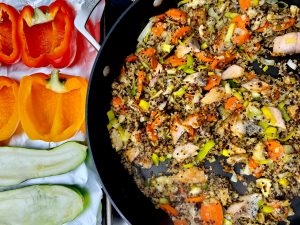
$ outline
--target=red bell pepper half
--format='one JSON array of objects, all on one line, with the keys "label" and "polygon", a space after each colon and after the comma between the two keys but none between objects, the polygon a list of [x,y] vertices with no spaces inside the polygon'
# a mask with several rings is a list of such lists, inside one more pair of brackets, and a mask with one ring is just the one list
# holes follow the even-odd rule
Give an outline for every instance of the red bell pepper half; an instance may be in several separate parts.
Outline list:
[{"label": "red bell pepper half", "polygon": [[74,18],[73,11],[64,0],[57,0],[48,6],[43,6],[35,9],[30,6],[25,6],[20,14],[19,21],[19,27],[18,27],[21,45],[22,60],[24,64],[30,67],[39,67],[46,66],[50,64],[56,68],[61,68],[69,66],[73,61],[75,57],[77,47],[76,46],[76,31],[74,28]]},{"label": "red bell pepper half", "polygon": [[0,63],[11,64],[15,63],[19,58],[20,54],[20,50],[17,33],[17,26],[19,13],[12,6],[2,3],[0,3]]}]

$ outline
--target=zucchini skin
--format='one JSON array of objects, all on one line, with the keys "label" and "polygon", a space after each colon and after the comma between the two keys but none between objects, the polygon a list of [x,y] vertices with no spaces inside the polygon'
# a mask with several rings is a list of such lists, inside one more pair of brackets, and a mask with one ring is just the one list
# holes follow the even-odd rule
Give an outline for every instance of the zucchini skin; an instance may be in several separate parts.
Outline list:
[{"label": "zucchini skin", "polygon": [[0,224],[11,225],[61,225],[75,219],[84,209],[84,199],[81,193],[73,188],[60,185],[34,185],[18,189],[0,192]]},{"label": "zucchini skin", "polygon": [[71,171],[76,168],[84,162],[87,156],[87,146],[80,144],[76,142],[68,142],[49,150],[33,149],[14,147],[0,147],[0,186],[4,187],[18,184],[30,179],[51,176],[63,174]]}]

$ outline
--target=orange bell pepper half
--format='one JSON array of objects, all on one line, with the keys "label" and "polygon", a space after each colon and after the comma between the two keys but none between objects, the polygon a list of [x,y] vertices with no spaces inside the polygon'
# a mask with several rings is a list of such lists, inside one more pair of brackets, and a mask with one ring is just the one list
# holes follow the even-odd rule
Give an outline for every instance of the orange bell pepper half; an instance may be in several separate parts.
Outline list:
[{"label": "orange bell pepper half", "polygon": [[0,3],[0,62],[3,63],[8,64],[12,64],[16,62],[19,58],[20,56],[20,49],[17,32],[17,26],[19,14],[16,9],[15,10],[12,6],[2,3]]},{"label": "orange bell pepper half", "polygon": [[73,136],[81,129],[85,119],[85,107],[87,87],[87,80],[81,77],[61,74],[59,74],[58,70],[54,70],[50,76],[45,74],[39,73],[23,77],[20,83],[19,102],[20,118],[23,129],[30,139],[37,140],[41,140],[51,142],[57,142],[65,140]]},{"label": "orange bell pepper half", "polygon": [[18,98],[19,84],[14,80],[7,77],[1,76],[0,77],[0,131],[0,141],[6,140],[10,138],[14,133],[18,126],[19,122],[18,102]]},{"label": "orange bell pepper half", "polygon": [[44,6],[35,9],[30,6],[25,6],[21,12],[18,23],[18,33],[20,37],[22,58],[24,64],[30,67],[39,67],[46,66],[50,64],[56,68],[61,68],[66,67],[72,63],[75,57],[76,49],[76,32],[74,28],[74,21],[72,9],[68,6],[66,2],[62,0],[57,0],[48,7]]},{"label": "orange bell pepper half", "polygon": [[215,199],[213,199],[209,202],[204,202],[201,207],[199,213],[203,222],[204,225],[212,224],[217,225],[222,225],[223,223],[223,211],[221,203],[217,200]]}]

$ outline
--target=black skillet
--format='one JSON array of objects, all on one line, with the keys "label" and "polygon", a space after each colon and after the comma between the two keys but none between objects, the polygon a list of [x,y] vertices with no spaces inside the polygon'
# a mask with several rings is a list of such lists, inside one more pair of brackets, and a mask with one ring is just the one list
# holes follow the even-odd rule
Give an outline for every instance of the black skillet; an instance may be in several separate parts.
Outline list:
[{"label": "black skillet", "polygon": [[[97,57],[90,80],[87,104],[87,126],[89,146],[93,153],[94,160],[99,173],[104,191],[109,197],[112,204],[128,224],[139,225],[169,225],[173,224],[166,213],[155,208],[149,199],[144,196],[137,187],[133,179],[128,173],[121,163],[120,157],[112,147],[106,125],[108,124],[106,112],[110,110],[111,92],[111,85],[114,80],[118,76],[125,57],[134,51],[137,43],[137,38],[147,23],[150,17],[160,14],[177,5],[178,1],[174,0],[165,0],[161,6],[157,8],[153,7],[153,0],[136,0],[122,15],[117,21],[107,36]],[[295,217],[291,218],[292,224],[296,225],[300,225],[300,201],[294,201],[293,206],[297,212]],[[148,177],[151,173],[155,173],[164,168],[149,171],[145,170],[140,171],[142,177]],[[300,0],[289,1],[290,5],[291,3],[300,5]],[[235,185],[237,189],[243,189],[243,186]],[[271,76],[277,73],[270,71]],[[109,71],[108,77],[103,75]],[[214,167],[217,171],[218,166]]]}]

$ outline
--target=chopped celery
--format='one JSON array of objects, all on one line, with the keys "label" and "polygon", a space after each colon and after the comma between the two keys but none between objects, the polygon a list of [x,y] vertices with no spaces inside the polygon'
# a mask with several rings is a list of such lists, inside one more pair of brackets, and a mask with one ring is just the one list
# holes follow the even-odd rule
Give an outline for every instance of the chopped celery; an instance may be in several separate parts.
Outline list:
[{"label": "chopped celery", "polygon": [[107,116],[109,120],[110,121],[114,119],[115,117],[114,112],[111,110],[107,112]]},{"label": "chopped celery", "polygon": [[205,158],[208,153],[215,145],[215,141],[213,140],[209,140],[209,142],[208,140],[200,150],[197,156],[197,158],[200,162],[201,161]]},{"label": "chopped celery", "polygon": [[235,27],[235,23],[231,23],[229,26],[229,27],[226,34],[224,42],[227,43],[229,43],[230,42],[234,32]]},{"label": "chopped celery", "polygon": [[261,109],[261,110],[266,118],[270,120],[270,124],[273,125],[277,124],[276,123],[276,120],[273,115],[269,108],[265,106],[264,105]]},{"label": "chopped celery", "polygon": [[264,129],[267,129],[268,125],[268,122],[264,121],[260,121],[258,125]]},{"label": "chopped celery", "polygon": [[186,92],[184,87],[181,88],[177,91],[173,93],[173,95],[178,97],[182,97]]},{"label": "chopped celery", "polygon": [[249,101],[244,101],[243,106],[245,108],[249,105]]},{"label": "chopped celery", "polygon": [[266,214],[272,213],[274,210],[274,208],[266,205],[263,205],[261,209],[262,212]]},{"label": "chopped celery", "polygon": [[198,67],[200,70],[205,69],[209,68],[208,67],[203,65],[199,65]]},{"label": "chopped celery", "polygon": [[189,164],[185,164],[184,163],[183,168],[188,169],[193,167],[194,165],[194,163],[187,163]]},{"label": "chopped celery", "polygon": [[136,82],[134,79],[132,85],[131,95],[134,96],[136,95],[137,87],[136,86]]},{"label": "chopped celery", "polygon": [[152,160],[155,166],[158,166],[159,162],[159,158],[157,154],[155,153],[153,153],[151,157]]},{"label": "chopped celery", "polygon": [[122,141],[126,143],[126,141],[127,143],[131,135],[127,130],[125,130],[120,126],[119,125],[118,130]]},{"label": "chopped celery", "polygon": [[237,99],[242,100],[243,98],[242,94],[239,92],[233,91],[232,93]]},{"label": "chopped celery", "polygon": [[142,101],[141,99],[139,105],[144,111],[148,111],[150,106],[150,103],[142,99]]},{"label": "chopped celery", "polygon": [[179,8],[182,4],[183,5],[189,2],[189,0],[184,0],[180,1],[177,5]]},{"label": "chopped celery", "polygon": [[262,117],[262,112],[258,108],[251,104],[249,104],[246,109],[246,114],[248,118],[252,118],[258,120],[260,120]]},{"label": "chopped celery", "polygon": [[288,122],[292,119],[289,117],[289,115],[286,110],[284,106],[285,106],[284,102],[280,102],[278,105],[278,107],[282,114],[283,118],[286,122]]},{"label": "chopped celery", "polygon": [[273,127],[267,127],[264,132],[264,137],[267,139],[277,139],[278,137],[278,135],[277,128]]},{"label": "chopped celery", "polygon": [[161,45],[161,50],[164,52],[170,53],[172,49],[172,46],[168,44],[164,43]]},{"label": "chopped celery", "polygon": [[159,200],[159,204],[169,204],[169,200],[165,198],[160,198]]},{"label": "chopped celery", "polygon": [[201,47],[200,45],[201,50],[204,50],[210,46],[206,43],[208,42],[205,42],[201,44]]},{"label": "chopped celery", "polygon": [[232,19],[240,14],[237,13],[227,12],[225,13],[225,17]]},{"label": "chopped celery", "polygon": [[226,157],[229,157],[230,155],[228,150],[227,149],[223,149],[222,151],[222,155]]},{"label": "chopped celery", "polygon": [[186,57],[187,57],[187,61],[186,65],[187,67],[191,67],[194,61],[193,57],[191,55],[187,54]]},{"label": "chopped celery", "polygon": [[287,187],[289,184],[288,180],[285,178],[280,178],[278,181],[278,183],[284,187]]},{"label": "chopped celery", "polygon": [[294,131],[289,134],[284,138],[278,139],[282,142],[283,142],[287,141],[292,138],[294,137],[295,133],[295,131]]},{"label": "chopped celery", "polygon": [[195,70],[189,68],[185,68],[183,71],[186,73],[191,74],[195,73],[197,71],[193,71]]}]

